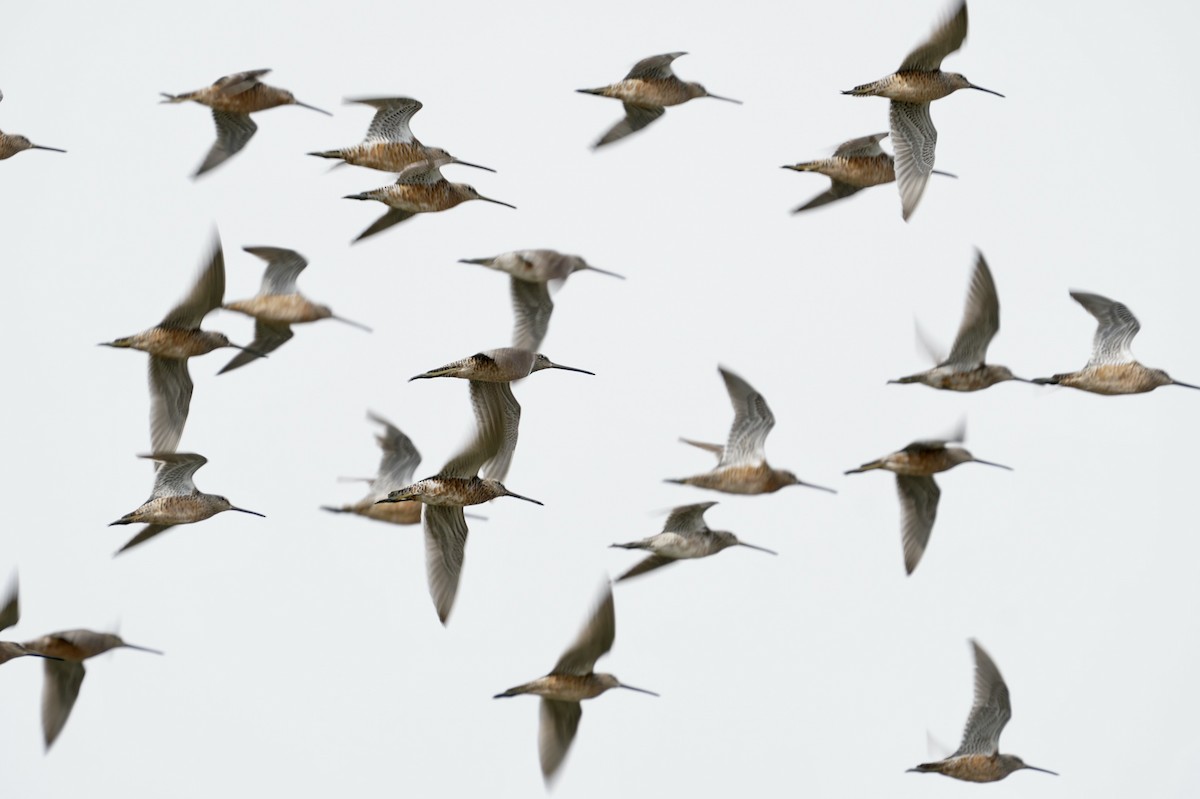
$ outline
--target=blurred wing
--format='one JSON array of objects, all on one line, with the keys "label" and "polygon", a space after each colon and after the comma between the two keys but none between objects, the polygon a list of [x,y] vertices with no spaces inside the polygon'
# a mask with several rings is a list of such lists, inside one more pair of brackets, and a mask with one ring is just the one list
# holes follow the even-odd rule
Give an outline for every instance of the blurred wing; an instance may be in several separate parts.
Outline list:
[{"label": "blurred wing", "polygon": [[193,391],[193,384],[189,373],[186,359],[165,358],[149,355],[149,381],[151,401],[150,421],[152,450],[156,453],[170,453],[177,449],[187,418]]},{"label": "blurred wing", "polygon": [[53,744],[63,728],[75,703],[85,675],[85,668],[82,662],[74,661],[59,661],[46,659],[44,663],[44,682],[42,700],[42,720],[45,745],[47,749]]},{"label": "blurred wing", "polygon": [[998,742],[1001,732],[1011,717],[1011,708],[1008,689],[993,661],[977,642],[971,641],[976,663],[974,701],[964,731],[962,743],[955,755],[967,754],[994,755],[998,753]]},{"label": "blurred wing", "polygon": [[1141,328],[1139,322],[1126,305],[1095,294],[1072,291],[1071,296],[1085,308],[1099,322],[1093,341],[1093,351],[1088,365],[1099,365],[1128,363],[1135,361],[1130,348],[1131,342]]},{"label": "blurred wing", "polygon": [[258,79],[269,73],[271,69],[259,69],[236,73],[217,79],[213,85],[221,89],[221,93],[227,95],[234,95],[239,94],[252,88],[260,83]]},{"label": "blurred wing", "polygon": [[512,347],[538,353],[547,331],[554,305],[546,283],[524,281],[515,277],[510,280],[512,302],[515,320]]},{"label": "blurred wing", "polygon": [[940,490],[932,477],[920,477],[898,474],[896,478],[902,513],[902,535],[906,573],[912,574],[924,554],[936,516]]},{"label": "blurred wing", "polygon": [[666,110],[662,107],[639,106],[625,103],[624,108],[626,116],[606,132],[594,146],[596,148],[609,144],[622,138],[649,125],[663,115]]},{"label": "blurred wing", "polygon": [[719,370],[725,382],[735,414],[728,441],[718,466],[737,465],[756,465],[765,461],[764,441],[775,424],[774,417],[764,398],[743,379],[722,367]]},{"label": "blurred wing", "polygon": [[804,204],[793,209],[791,213],[795,214],[831,203],[853,195],[863,188],[835,180],[831,180],[831,186],[827,191],[814,197]]},{"label": "blurred wing", "polygon": [[393,98],[357,98],[346,101],[372,106],[377,109],[364,140],[370,142],[388,141],[410,143],[414,141],[409,125],[412,116],[424,106],[415,99],[404,97]]},{"label": "blurred wing", "polygon": [[193,477],[196,471],[208,462],[206,458],[194,453],[155,453],[144,457],[162,464],[156,472],[154,486],[151,499],[167,496],[187,496],[196,492]]},{"label": "blurred wing", "polygon": [[641,561],[617,578],[616,583],[655,570],[671,563],[675,562],[675,559],[659,555],[651,555]]},{"label": "blurred wing", "polygon": [[835,156],[851,158],[852,157],[871,157],[882,155],[883,151],[879,144],[882,139],[887,137],[889,133],[883,132],[846,141],[838,146],[834,152]]},{"label": "blurred wing", "polygon": [[550,673],[584,676],[592,673],[597,660],[611,649],[615,636],[615,614],[611,587],[606,585],[601,601],[573,644],[560,658]]},{"label": "blurred wing", "polygon": [[274,351],[294,336],[290,325],[256,320],[255,329],[255,337],[247,349],[239,351],[217,374],[223,374],[249,363],[260,359],[264,355]]},{"label": "blurred wing", "polygon": [[384,434],[377,436],[377,441],[383,453],[376,476],[371,483],[371,492],[376,499],[385,498],[389,492],[411,484],[414,472],[421,459],[420,454],[409,437],[389,422],[376,414],[368,412],[368,419],[384,426],[385,430]]},{"label": "blurred wing", "polygon": [[996,288],[989,268],[982,254],[977,252],[977,259],[961,324],[947,361],[943,365],[951,365],[969,370],[984,365],[988,345],[999,329],[999,306]]},{"label": "blurred wing", "polygon": [[445,624],[453,606],[457,591],[463,562],[468,531],[462,507],[453,506],[425,505],[423,511],[426,552],[426,564],[429,589],[440,621]]},{"label": "blurred wing", "polygon": [[676,507],[672,510],[663,527],[663,532],[671,532],[683,534],[690,534],[706,532],[710,530],[702,517],[706,510],[718,503],[712,501]]},{"label": "blurred wing", "polygon": [[439,475],[451,477],[474,477],[485,464],[488,475],[505,474],[509,467],[517,439],[520,408],[507,383],[486,383],[470,380],[470,394],[477,425],[477,433],[468,445],[445,465]]},{"label": "blurred wing", "polygon": [[543,777],[547,782],[552,779],[561,765],[575,737],[582,712],[580,703],[542,698],[540,708],[539,737],[539,757]]},{"label": "blurred wing", "polygon": [[115,554],[119,554],[140,544],[175,525],[152,524],[147,526],[136,535],[124,544]]},{"label": "blurred wing", "polygon": [[213,116],[217,131],[217,138],[203,162],[192,177],[198,177],[220,165],[243,148],[257,131],[257,125],[248,114],[235,113],[213,110]]},{"label": "blurred wing", "polygon": [[296,292],[296,282],[299,275],[309,263],[305,258],[293,250],[283,248],[253,246],[242,249],[268,262],[260,288],[259,294],[291,294]]},{"label": "blurred wing", "polygon": [[636,63],[625,77],[625,80],[636,79],[651,80],[656,79],[660,80],[675,77],[671,67],[674,60],[686,54],[685,52],[674,52],[645,58]]},{"label": "blurred wing", "polygon": [[400,209],[390,208],[385,214],[380,217],[371,225],[356,237],[353,241],[356,242],[376,234],[390,227],[400,223],[416,215],[416,212],[406,211]]},{"label": "blurred wing", "polygon": [[929,39],[914,50],[904,59],[898,71],[932,71],[939,70],[943,59],[960,48],[967,34],[968,22],[966,2],[963,0],[956,12],[942,23],[931,35]]},{"label": "blurred wing", "polygon": [[220,238],[214,238],[207,263],[202,267],[189,294],[167,314],[159,326],[166,328],[192,330],[198,328],[206,315],[222,305],[225,288],[225,268]]},{"label": "blurred wing", "polygon": [[902,201],[902,214],[905,221],[910,217],[922,196],[928,178],[933,168],[937,135],[930,116],[929,103],[908,103],[892,101],[890,105],[891,134],[895,152],[895,166],[896,178]]},{"label": "blurred wing", "polygon": [[0,608],[0,632],[17,624],[20,617],[18,583],[14,580],[11,590],[5,600],[2,608]]}]

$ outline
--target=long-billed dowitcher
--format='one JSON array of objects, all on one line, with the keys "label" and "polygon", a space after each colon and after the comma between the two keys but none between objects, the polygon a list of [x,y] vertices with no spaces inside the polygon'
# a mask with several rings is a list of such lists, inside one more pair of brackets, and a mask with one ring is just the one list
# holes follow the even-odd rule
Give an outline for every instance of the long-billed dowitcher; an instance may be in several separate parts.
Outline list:
[{"label": "long-billed dowitcher", "polygon": [[176,95],[163,93],[163,103],[177,103],[193,101],[211,108],[217,132],[217,139],[193,177],[198,177],[220,165],[243,148],[256,132],[257,126],[249,114],[285,105],[295,105],[329,115],[328,111],[300,102],[288,91],[261,83],[259,78],[269,73],[271,69],[260,69],[231,74],[218,79],[211,85],[197,90]]},{"label": "long-billed dowitcher", "polygon": [[1175,385],[1196,389],[1200,386],[1174,380],[1163,370],[1146,367],[1134,359],[1129,345],[1140,329],[1140,324],[1127,306],[1099,295],[1071,290],[1070,296],[1083,306],[1098,321],[1091,358],[1084,368],[1075,372],[1056,374],[1047,378],[1035,378],[1032,383],[1062,385],[1102,395],[1117,395],[1149,392],[1160,386]]},{"label": "long-billed dowitcher", "polygon": [[896,473],[897,488],[902,510],[902,535],[906,573],[911,575],[920,561],[926,548],[936,516],[940,491],[932,475],[963,463],[973,462],[1009,470],[1011,467],[976,458],[964,448],[946,445],[961,442],[965,439],[965,425],[960,425],[949,439],[915,441],[901,450],[845,472],[846,475],[878,469],[884,469]]},{"label": "long-billed dowitcher", "polygon": [[248,315],[256,319],[255,336],[248,351],[240,352],[217,373],[228,372],[278,348],[293,336],[291,325],[330,318],[370,332],[370,327],[333,314],[330,307],[313,303],[296,290],[297,277],[308,263],[301,255],[290,249],[272,247],[250,246],[242,249],[268,262],[258,295],[250,299],[226,303],[223,308]]},{"label": "long-billed dowitcher", "polygon": [[[0,608],[0,633],[16,625],[20,620],[19,589],[15,576],[8,594]],[[43,654],[33,650],[22,644],[14,642],[0,641],[0,664],[4,664],[10,660],[24,656],[33,656],[55,660],[61,660],[61,658]]]},{"label": "long-billed dowitcher", "polygon": [[408,170],[398,178],[396,183],[366,192],[345,196],[344,199],[375,200],[388,206],[389,210],[355,238],[352,243],[376,234],[419,213],[428,213],[444,211],[470,200],[480,200],[516,209],[511,204],[480,195],[471,185],[448,182],[434,165],[428,169]]},{"label": "long-billed dowitcher", "polygon": [[568,276],[578,271],[593,271],[623,279],[622,275],[592,266],[579,256],[569,255],[546,249],[512,251],[488,258],[460,259],[460,263],[482,265],[511,275],[511,294],[514,316],[513,347],[536,352],[540,348],[546,334],[554,305],[550,295],[549,283],[564,283]]},{"label": "long-billed dowitcher", "polygon": [[741,104],[739,100],[711,94],[699,83],[681,81],[674,73],[671,67],[672,62],[687,53],[675,52],[645,58],[635,64],[628,74],[620,82],[595,89],[579,89],[578,92],[617,99],[623,102],[626,116],[612,127],[593,145],[593,149],[609,144],[649,125],[663,115],[666,107],[682,104],[692,99],[706,97]]},{"label": "long-billed dowitcher", "polygon": [[1056,775],[1055,772],[1025,764],[1018,756],[998,753],[999,736],[1012,715],[1008,688],[993,661],[977,641],[971,640],[976,665],[974,699],[959,748],[952,755],[936,762],[924,763],[907,771],[914,772],[934,772],[969,782],[992,782],[1000,780],[1017,770],[1028,769]]},{"label": "long-billed dowitcher", "polygon": [[157,453],[138,456],[158,463],[152,494],[140,507],[113,522],[109,526],[143,523],[147,525],[114,554],[119,554],[155,536],[173,526],[198,522],[224,511],[232,510],[262,517],[263,514],[234,506],[224,497],[200,492],[193,482],[193,474],[208,461],[205,457],[192,453]]},{"label": "long-billed dowitcher", "polygon": [[24,646],[48,658],[44,664],[44,680],[42,702],[42,719],[45,748],[49,749],[61,732],[73,708],[86,673],[84,660],[116,648],[127,648],[162,655],[161,651],[126,643],[118,634],[100,633],[84,629],[75,629],[53,633],[25,642]]},{"label": "long-billed dowitcher", "polygon": [[611,545],[615,548],[648,550],[653,553],[620,576],[617,582],[643,574],[682,559],[700,558],[713,555],[731,546],[742,546],[775,555],[773,550],[740,541],[732,532],[711,530],[705,522],[703,516],[706,510],[718,503],[712,501],[676,507],[671,511],[661,533],[638,541]]},{"label": "long-billed dowitcher", "polygon": [[469,385],[477,427],[476,434],[464,449],[451,458],[436,475],[392,491],[378,503],[417,502],[424,504],[423,515],[429,588],[440,620],[445,625],[453,605],[461,573],[468,530],[463,510],[464,506],[483,503],[502,496],[509,496],[541,505],[539,501],[510,492],[498,479],[479,478],[480,468],[496,459],[510,438],[515,443],[516,433],[510,410],[506,407],[502,389],[508,390],[507,383],[488,383],[472,380]]},{"label": "long-billed dowitcher", "polygon": [[346,98],[345,103],[367,105],[377,109],[365,138],[361,143],[345,148],[307,153],[312,156],[341,160],[345,163],[389,172],[404,173],[409,167],[425,168],[459,164],[493,172],[491,168],[459,160],[443,149],[427,147],[414,137],[409,127],[410,119],[424,106],[419,101],[406,97],[382,98]]},{"label": "long-billed dowitcher", "polygon": [[999,304],[995,285],[989,268],[982,254],[977,249],[975,266],[961,324],[949,355],[929,370],[890,381],[898,384],[921,383],[935,388],[959,391],[974,391],[983,389],[1000,382],[1012,380],[1031,382],[1014,376],[1007,367],[985,364],[987,348],[999,329]]},{"label": "long-billed dowitcher", "polygon": [[503,698],[532,693],[541,697],[539,732],[539,758],[544,779],[549,783],[555,776],[569,750],[576,733],[581,716],[581,700],[594,698],[612,688],[622,688],[657,696],[654,692],[624,684],[611,674],[593,672],[596,661],[611,650],[615,636],[615,614],[611,587],[606,585],[601,601],[573,644],[565,651],[549,674],[533,681],[508,689],[493,698]]},{"label": "long-billed dowitcher", "polygon": [[962,1],[956,11],[923,43],[907,55],[897,71],[879,80],[856,87],[842,93],[857,96],[880,96],[890,99],[891,136],[895,152],[895,171],[902,201],[902,217],[907,220],[919,202],[934,164],[937,133],[930,116],[930,103],[961,89],[975,89],[1003,97],[999,93],[970,83],[962,74],[941,71],[942,60],[960,48],[967,34],[968,18],[966,2]]},{"label": "long-billed dowitcher", "polygon": [[[895,182],[894,158],[879,147],[879,142],[889,134],[879,133],[850,140],[839,145],[832,156],[812,161],[782,166],[794,171],[819,173],[830,178],[832,184],[828,190],[792,210],[794,214],[822,206],[850,196],[865,188]],[[933,173],[949,177],[957,177],[949,173],[933,169]]]},{"label": "long-billed dowitcher", "polygon": [[719,459],[718,465],[710,472],[679,479],[669,479],[665,482],[691,485],[734,494],[756,494],[771,493],[789,485],[806,486],[836,494],[833,489],[800,481],[793,472],[771,468],[765,458],[765,440],[775,424],[775,419],[763,396],[742,378],[723,367],[719,367],[733,406],[735,415],[726,446],[704,443],[681,438],[683,442],[716,454]]},{"label": "long-billed dowitcher", "polygon": [[555,363],[544,355],[517,348],[501,348],[478,353],[413,377],[409,381],[441,377],[468,379],[475,412],[494,420],[502,419],[504,434],[503,443],[492,457],[486,460],[482,468],[483,477],[502,481],[507,475],[517,442],[521,408],[512,392],[510,383],[543,369],[558,369],[594,375],[588,371]]},{"label": "long-billed dowitcher", "polygon": [[369,411],[367,415],[368,419],[383,426],[385,432],[376,436],[376,440],[383,453],[376,477],[370,480],[370,489],[367,496],[355,503],[339,507],[321,506],[325,510],[336,513],[352,513],[380,521],[401,525],[417,524],[421,517],[421,502],[379,503],[392,491],[410,485],[421,456],[410,438],[383,417]]},{"label": "long-billed dowitcher", "polygon": [[[17,134],[7,134],[0,130],[0,160],[5,160],[23,151],[30,149],[37,149],[65,153],[65,150],[53,147],[33,144],[27,137]],[[0,91],[0,102],[4,96]]]},{"label": "long-billed dowitcher", "polygon": [[186,360],[226,346],[251,351],[230,342],[224,334],[199,329],[203,319],[222,304],[225,285],[224,258],[219,238],[214,237],[211,253],[189,294],[165,316],[159,325],[137,334],[109,342],[102,342],[102,346],[137,349],[149,353],[149,380],[151,396],[151,443],[153,451],[160,453],[172,452],[177,448],[188,415],[193,387]]}]

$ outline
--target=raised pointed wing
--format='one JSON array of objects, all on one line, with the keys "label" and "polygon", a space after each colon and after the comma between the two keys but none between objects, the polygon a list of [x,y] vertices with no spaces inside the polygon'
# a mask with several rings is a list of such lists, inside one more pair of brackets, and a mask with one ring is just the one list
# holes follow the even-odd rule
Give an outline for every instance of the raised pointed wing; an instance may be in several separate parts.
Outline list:
[{"label": "raised pointed wing", "polygon": [[984,364],[988,345],[999,329],[999,306],[996,288],[989,268],[982,254],[977,251],[977,258],[961,324],[949,356],[943,364],[968,369],[974,369]]},{"label": "raised pointed wing", "polygon": [[3,606],[0,609],[0,631],[5,630],[17,624],[20,618],[19,599],[19,590],[18,583],[15,577],[9,593],[5,598]]},{"label": "raised pointed wing", "polygon": [[1139,322],[1129,309],[1123,304],[1095,294],[1073,291],[1069,294],[1088,311],[1099,323],[1094,337],[1092,354],[1088,365],[1104,365],[1128,363],[1135,361],[1130,348],[1131,342],[1141,328]]},{"label": "raised pointed wing", "polygon": [[219,237],[214,237],[207,263],[201,269],[188,295],[168,313],[160,323],[160,327],[175,329],[193,330],[198,328],[206,315],[222,305],[225,288],[225,271],[222,246]]},{"label": "raised pointed wing", "polygon": [[939,70],[943,59],[960,48],[967,34],[968,26],[968,18],[966,2],[962,0],[959,8],[938,27],[925,42],[909,53],[900,66],[898,71],[932,71]]},{"label": "raised pointed wing", "polygon": [[548,329],[549,322],[554,306],[546,283],[528,281],[513,277],[510,281],[511,294],[514,316],[513,347],[534,352],[539,351]]},{"label": "raised pointed wing", "polygon": [[[472,401],[478,406],[483,405],[491,420],[499,419],[503,431],[501,444],[496,453],[481,468],[481,474],[484,478],[503,481],[508,473],[517,443],[521,408],[512,392],[510,383],[486,383],[471,381]],[[495,424],[495,420],[488,423]]]},{"label": "raised pointed wing", "polygon": [[237,353],[217,374],[223,374],[259,359],[263,356],[277,349],[293,337],[294,334],[289,324],[256,320],[255,327],[255,336],[248,348]]},{"label": "raised pointed wing", "polygon": [[663,79],[669,79],[675,76],[670,65],[678,58],[687,54],[686,52],[673,52],[645,58],[636,63],[625,77],[625,80],[638,79],[646,80]]},{"label": "raised pointed wing", "polygon": [[625,103],[624,108],[626,116],[606,132],[593,148],[598,148],[618,140],[649,125],[663,115],[665,111],[664,107],[650,106],[642,106]]},{"label": "raised pointed wing", "polygon": [[657,569],[675,562],[676,559],[667,557],[660,555],[651,555],[636,564],[617,578],[616,582],[620,582],[630,578],[638,576]]},{"label": "raised pointed wing", "polygon": [[86,672],[83,663],[78,661],[45,659],[43,667],[44,671],[44,681],[42,699],[42,721],[45,745],[48,750],[62,730],[73,708]]},{"label": "raised pointed wing", "polygon": [[683,534],[691,534],[707,532],[709,528],[702,517],[707,510],[718,503],[714,501],[710,501],[675,507],[671,512],[664,524],[663,532],[671,532]]},{"label": "raised pointed wing", "polygon": [[793,209],[791,213],[796,214],[846,198],[860,191],[862,187],[857,187],[846,183],[831,179],[831,187],[825,192],[817,195],[805,203]]},{"label": "raised pointed wing", "polygon": [[420,454],[410,438],[384,418],[372,412],[368,412],[368,419],[384,426],[385,430],[383,434],[377,436],[376,440],[383,453],[376,476],[371,483],[372,498],[379,499],[385,498],[389,492],[411,484],[414,472],[421,459]]},{"label": "raised pointed wing", "polygon": [[924,554],[936,516],[940,490],[932,476],[914,476],[898,474],[896,478],[902,513],[902,536],[906,573],[912,574]]},{"label": "raised pointed wing", "polygon": [[197,492],[193,479],[193,474],[207,462],[206,457],[193,453],[151,453],[140,457],[154,461],[162,465],[156,470],[154,486],[150,499],[173,496],[188,496]]},{"label": "raised pointed wing", "polygon": [[851,157],[871,157],[882,155],[883,151],[879,144],[882,139],[888,136],[887,131],[849,140],[839,145],[834,152],[835,156],[850,158]]},{"label": "raised pointed wing", "polygon": [[402,97],[392,98],[351,98],[345,102],[364,104],[377,109],[365,138],[365,142],[391,141],[405,143],[410,143],[415,140],[409,126],[412,116],[424,106],[414,98]]},{"label": "raised pointed wing", "polygon": [[219,78],[212,85],[221,89],[221,93],[227,95],[234,95],[239,94],[252,88],[260,83],[259,78],[269,73],[271,69],[259,69],[235,73]]},{"label": "raised pointed wing", "polygon": [[742,378],[723,367],[719,367],[732,403],[735,415],[728,439],[719,466],[740,465],[758,465],[765,461],[764,441],[775,424],[774,417],[764,398]]},{"label": "raised pointed wing", "polygon": [[902,214],[905,221],[911,216],[921,198],[934,164],[937,133],[931,120],[928,103],[910,103],[891,101],[890,108],[891,134],[895,152],[895,173],[902,201]]},{"label": "raised pointed wing", "polygon": [[150,419],[152,449],[156,452],[167,453],[177,449],[188,415],[193,388],[186,360],[149,355],[149,382],[151,402]]},{"label": "raised pointed wing", "polygon": [[456,506],[426,505],[423,510],[426,556],[426,565],[429,588],[439,619],[445,624],[453,606],[457,591],[463,562],[468,531],[462,507]]},{"label": "raised pointed wing", "polygon": [[540,704],[539,737],[539,759],[544,779],[548,782],[553,778],[560,767],[575,737],[582,712],[580,702],[563,701],[543,698]]},{"label": "raised pointed wing", "polygon": [[970,641],[976,659],[974,700],[964,731],[962,742],[954,756],[966,754],[997,755],[1000,734],[1012,715],[1008,689],[992,659],[975,640]]},{"label": "raised pointed wing", "polygon": [[307,260],[296,251],[284,248],[259,246],[246,246],[243,250],[266,261],[268,265],[265,271],[259,293],[260,295],[281,294],[291,294],[296,292],[296,282],[299,275],[308,264]]},{"label": "raised pointed wing", "polygon": [[555,674],[584,676],[592,673],[597,660],[611,649],[615,636],[615,614],[611,586],[606,585],[600,602],[574,642],[562,655],[550,673]]},{"label": "raised pointed wing", "polygon": [[248,114],[228,112],[214,109],[212,113],[217,132],[217,138],[203,162],[192,177],[198,177],[220,165],[243,148],[257,131],[257,125]]}]

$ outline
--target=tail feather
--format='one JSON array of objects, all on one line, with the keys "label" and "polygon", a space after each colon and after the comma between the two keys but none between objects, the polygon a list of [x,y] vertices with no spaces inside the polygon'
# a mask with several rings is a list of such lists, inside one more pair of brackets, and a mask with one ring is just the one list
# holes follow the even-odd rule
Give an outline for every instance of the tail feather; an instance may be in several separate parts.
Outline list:
[{"label": "tail feather", "polygon": [[528,684],[524,684],[509,689],[501,693],[494,695],[494,698],[506,698],[521,695],[529,692],[528,690],[529,686]]},{"label": "tail feather", "polygon": [[317,157],[335,159],[344,159],[344,151],[339,149],[337,150],[333,150],[307,153],[308,155]]},{"label": "tail feather", "polygon": [[167,98],[159,102],[163,104],[176,103],[184,102],[191,99],[191,94],[186,94],[174,95],[160,91],[160,96]]},{"label": "tail feather", "polygon": [[327,506],[321,505],[320,509],[330,512],[339,514],[349,512],[347,507],[341,507]]}]

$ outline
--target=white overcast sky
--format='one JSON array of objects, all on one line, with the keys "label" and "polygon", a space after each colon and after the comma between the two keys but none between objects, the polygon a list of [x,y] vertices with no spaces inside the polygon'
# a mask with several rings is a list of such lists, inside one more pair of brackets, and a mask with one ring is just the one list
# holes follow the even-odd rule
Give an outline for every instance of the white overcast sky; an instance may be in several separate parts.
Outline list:
[{"label": "white overcast sky", "polygon": [[[19,569],[24,613],[15,640],[73,627],[111,630],[167,656],[121,651],[92,660],[74,713],[52,752],[42,754],[39,663],[25,658],[0,668],[0,764],[6,796],[541,796],[535,699],[491,700],[492,694],[547,672],[588,615],[603,579],[637,560],[606,545],[656,533],[669,506],[716,499],[708,521],[781,555],[733,550],[616,587],[616,645],[599,667],[663,697],[616,691],[589,702],[556,797],[715,796],[1196,796],[1200,791],[1195,675],[1200,670],[1195,479],[1200,393],[1177,388],[1118,398],[1010,383],[970,396],[884,382],[928,366],[913,339],[914,317],[947,346],[957,326],[976,246],[988,257],[1000,294],[1002,326],[989,358],[1031,378],[1084,365],[1095,323],[1067,294],[1081,288],[1126,302],[1145,326],[1133,349],[1144,362],[1198,383],[1196,246],[1198,11],[1193,3],[972,2],[968,42],[945,65],[1008,97],[963,91],[934,104],[938,166],[961,177],[933,180],[909,225],[891,185],[798,218],[787,211],[827,187],[827,180],[778,168],[887,127],[887,101],[838,93],[890,72],[947,12],[944,0],[758,3],[339,3],[26,3],[7,8],[0,38],[0,127],[70,153],[27,152],[0,164],[0,247],[6,286],[0,579]],[[579,273],[561,291],[543,352],[598,376],[542,372],[516,387],[525,415],[508,487],[546,503],[492,502],[472,529],[458,602],[444,630],[427,595],[421,532],[318,511],[362,494],[336,477],[372,474],[378,459],[368,407],[409,432],[424,456],[417,476],[435,473],[472,429],[466,386],[457,380],[405,383],[408,376],[510,340],[507,277],[455,261],[537,246],[575,252],[629,280]],[[104,526],[142,503],[151,488],[145,355],[95,346],[154,325],[188,289],[216,226],[226,247],[228,301],[255,293],[262,266],[242,245],[288,246],[310,258],[300,290],[374,329],[373,335],[330,321],[305,326],[268,360],[216,378],[231,350],[191,361],[196,393],[180,449],[209,457],[197,484],[268,517],[225,514],[110,558],[135,529]],[[385,208],[340,197],[387,184],[388,176],[303,155],[360,141],[372,114],[343,96],[411,95],[426,104],[412,125],[420,140],[499,171],[444,170],[519,211],[478,202],[413,220],[352,248],[348,243]],[[722,440],[732,416],[716,365],[735,369],[766,396],[779,422],[766,446],[771,463],[841,493],[794,488],[761,497],[731,497],[662,483],[712,465],[676,437]],[[926,731],[954,747],[972,698],[971,636],[987,647],[1008,682],[1015,711],[1001,748],[1063,776],[1021,772],[988,790],[903,770],[928,759]],[[893,477],[840,473],[965,418],[970,451],[1016,471],[966,465],[938,477],[944,494],[929,548],[914,577],[904,577]],[[206,107],[158,105],[158,92],[190,91],[234,71],[270,67],[269,81],[336,116],[287,107],[255,115],[260,131],[241,154],[197,183],[189,179],[215,136]],[[622,114],[619,102],[573,92],[619,80],[640,57],[677,50],[679,75],[746,104],[693,100],[631,138],[594,154],[588,146]],[[204,324],[247,344],[253,322],[221,311]]]}]

